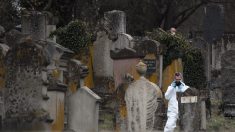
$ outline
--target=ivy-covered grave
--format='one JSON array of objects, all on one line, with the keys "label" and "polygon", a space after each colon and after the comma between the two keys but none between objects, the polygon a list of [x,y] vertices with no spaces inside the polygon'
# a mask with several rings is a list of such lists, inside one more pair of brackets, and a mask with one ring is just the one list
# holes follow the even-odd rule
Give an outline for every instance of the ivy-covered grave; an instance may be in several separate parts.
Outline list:
[{"label": "ivy-covered grave", "polygon": [[199,49],[196,48],[192,46],[186,38],[181,34],[177,32],[177,33],[173,35],[169,32],[167,32],[159,28],[155,29],[151,32],[147,32],[146,35],[150,38],[155,40],[159,42],[163,45],[164,49],[163,58],[163,66],[164,70],[168,65],[170,65],[173,60],[180,58],[182,58],[183,64],[183,71],[184,79],[185,83],[192,87],[194,87],[198,89],[202,89],[205,88],[206,82],[206,78],[204,70],[204,63],[202,55]]}]

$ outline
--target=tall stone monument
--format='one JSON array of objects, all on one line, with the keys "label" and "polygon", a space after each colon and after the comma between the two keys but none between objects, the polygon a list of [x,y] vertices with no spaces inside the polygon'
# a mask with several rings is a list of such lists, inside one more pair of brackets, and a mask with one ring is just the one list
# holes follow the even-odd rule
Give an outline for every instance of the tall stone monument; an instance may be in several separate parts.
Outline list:
[{"label": "tall stone monument", "polygon": [[102,26],[103,30],[99,32],[98,31],[97,39],[94,43],[94,62],[93,66],[94,68],[95,76],[100,77],[112,77],[113,75],[113,61],[110,57],[110,51],[114,46],[115,41],[118,39],[118,36],[123,36],[119,34],[121,34],[126,32],[126,21],[125,14],[123,11],[119,11],[115,10],[113,11],[105,12],[104,17],[104,21]]},{"label": "tall stone monument", "polygon": [[136,69],[139,74],[140,74],[140,78],[134,82],[130,84],[126,91],[125,96],[126,105],[127,109],[127,122],[128,132],[144,132],[153,130],[155,118],[155,113],[158,106],[158,103],[157,98],[159,98],[157,93],[160,91],[159,87],[155,84],[147,80],[144,76],[146,73],[147,69],[147,65],[142,62],[140,62],[136,65]]}]

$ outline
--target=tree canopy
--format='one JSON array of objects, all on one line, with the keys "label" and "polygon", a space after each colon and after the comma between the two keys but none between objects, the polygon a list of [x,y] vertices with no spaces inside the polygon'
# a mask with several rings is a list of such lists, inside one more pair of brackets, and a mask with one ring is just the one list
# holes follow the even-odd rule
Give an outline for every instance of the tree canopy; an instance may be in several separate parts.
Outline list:
[{"label": "tree canopy", "polygon": [[[58,20],[56,24],[59,27],[67,25],[71,21],[77,19],[84,21],[94,29],[99,19],[103,17],[104,12],[112,10],[121,10],[126,12],[127,20],[127,33],[134,35],[144,35],[144,31],[150,31],[155,28],[161,28],[167,30],[171,27],[178,27],[194,13],[198,8],[213,1],[208,0],[50,0],[46,1],[38,0],[2,0],[5,5],[0,4],[4,6],[4,12],[10,12],[7,10],[15,8],[8,8],[5,3],[8,3],[8,6],[12,6],[15,2],[22,9],[30,10],[45,11],[49,12]],[[13,14],[18,14],[13,12],[12,16],[7,19],[11,19],[14,17]],[[1,18],[5,15],[0,14]]]},{"label": "tree canopy", "polygon": [[8,30],[12,28],[17,25],[18,22],[19,24],[19,17],[15,1],[13,0],[1,0],[0,3],[0,25],[1,25],[7,30]]}]

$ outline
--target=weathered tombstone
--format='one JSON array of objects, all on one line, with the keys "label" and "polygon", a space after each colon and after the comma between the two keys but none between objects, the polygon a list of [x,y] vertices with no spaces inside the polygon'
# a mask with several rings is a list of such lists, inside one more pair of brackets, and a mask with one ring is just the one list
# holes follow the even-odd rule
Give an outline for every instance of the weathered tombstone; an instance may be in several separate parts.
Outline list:
[{"label": "weathered tombstone", "polygon": [[97,40],[94,43],[94,71],[95,76],[102,77],[108,77],[113,76],[113,62],[111,58],[110,57],[110,51],[112,48],[114,44],[113,43],[117,38],[119,33],[125,33],[125,13],[121,11],[118,11],[114,10],[116,11],[105,12],[104,17],[104,23],[103,27],[105,31],[102,31],[98,32]]},{"label": "weathered tombstone", "polygon": [[71,60],[73,64],[76,67],[73,67],[79,71],[76,72],[80,73],[80,83],[81,87],[74,93],[69,97],[69,105],[68,112],[69,110],[68,124],[68,128],[71,130],[78,132],[98,132],[99,109],[99,101],[101,98],[88,88],[89,87],[84,86],[84,79],[87,75],[88,70],[87,67],[82,65],[80,61],[75,60]]},{"label": "weathered tombstone", "polygon": [[32,12],[28,12],[28,14],[24,14],[22,17],[22,33],[26,34],[30,34],[34,40],[46,40],[46,15],[40,12],[36,11],[30,11]]},{"label": "weathered tombstone", "polygon": [[70,50],[54,42],[48,41],[44,41],[45,43],[45,52],[48,53],[49,58],[48,59],[50,63],[44,69],[43,74],[44,72],[43,78],[44,76],[43,82],[44,86],[43,89],[45,90],[43,96],[44,100],[46,100],[44,104],[43,105],[46,110],[50,113],[50,119],[47,121],[51,121],[50,128],[51,126],[50,130],[55,131],[59,131],[64,129],[65,116],[64,112],[65,108],[65,93],[67,90],[67,84],[65,84],[65,79],[64,75],[67,70],[67,65],[64,65],[69,58],[64,58],[64,55],[72,54],[73,52]]},{"label": "weathered tombstone", "polygon": [[[159,57],[159,53],[160,45],[159,43],[154,41],[154,40],[145,39],[141,38],[143,39],[129,39],[129,42],[125,45],[127,46],[120,45],[119,48],[115,48],[115,49],[110,51],[111,58],[114,60],[114,75],[115,89],[117,94],[116,97],[116,112],[116,129],[121,131],[125,131],[127,126],[126,125],[126,117],[127,119],[126,110],[126,104],[124,98],[125,92],[129,84],[134,80],[138,79],[140,77],[139,76],[135,69],[135,64],[139,62],[140,59],[144,59],[146,61],[151,61],[151,65],[149,62],[149,65],[147,69],[148,73],[146,75],[148,79],[155,83],[158,83],[158,78],[160,82],[160,80]],[[159,91],[158,95],[162,93],[160,92]],[[133,46],[129,46],[130,43]],[[126,41],[122,42],[125,43]],[[128,37],[131,38],[133,37]]]},{"label": "weathered tombstone", "polygon": [[179,110],[180,116],[179,114],[180,122],[180,126],[182,131],[187,132],[192,132],[199,131],[200,125],[200,102],[199,93],[197,89],[193,88],[189,88],[183,93],[178,93],[179,101]]},{"label": "weathered tombstone", "polygon": [[142,54],[138,54],[135,50],[131,49],[123,49],[121,50],[117,50],[111,51],[111,56],[113,60],[114,58],[114,72],[115,88],[118,88],[121,83],[123,82],[123,78],[125,74],[129,73],[137,78],[138,78],[138,75],[135,69],[134,65],[139,62],[140,58],[143,58],[144,55]]},{"label": "weathered tombstone", "polygon": [[41,104],[43,102],[42,93],[42,89],[43,83],[41,78],[42,76],[42,70],[48,63],[46,54],[43,54],[43,49],[40,44],[36,43],[29,39],[20,42],[13,45],[7,54],[6,59],[7,72],[6,73],[6,87],[4,90],[5,117],[4,125],[5,129],[26,130],[32,130],[34,122],[42,121],[37,129],[44,130],[46,126],[43,125],[49,117],[49,113],[45,110]]},{"label": "weathered tombstone", "polygon": [[122,11],[116,10],[112,10],[114,11],[109,11],[104,13],[104,27],[108,33],[111,40],[115,40],[116,39],[118,34],[121,33],[126,33],[126,17],[124,12]]},{"label": "weathered tombstone", "polygon": [[211,44],[214,40],[216,40],[222,37],[224,30],[224,9],[222,5],[214,4],[211,4],[207,5],[205,12],[204,25],[203,23],[204,29],[203,36],[205,40]]},{"label": "weathered tombstone", "polygon": [[235,116],[235,95],[234,97],[235,93],[234,91],[235,85],[235,48],[232,49],[227,51],[222,55],[221,60],[221,82],[223,97],[222,96],[223,100],[224,112],[224,116]]},{"label": "weathered tombstone", "polygon": [[97,39],[94,43],[94,68],[95,76],[102,77],[113,76],[113,62],[111,58],[110,57],[110,51],[111,49],[121,47],[117,45],[123,45],[123,42],[128,41],[129,44],[129,36],[125,34],[126,30],[126,22],[125,13],[121,11],[115,10],[113,11],[105,12],[104,17],[104,21],[102,26],[103,30],[99,32],[98,31]]},{"label": "weathered tombstone", "polygon": [[128,132],[141,132],[152,131],[153,127],[154,127],[155,115],[158,105],[158,94],[160,90],[158,86],[151,82],[147,80],[144,76],[145,75],[147,70],[147,66],[143,62],[139,62],[136,66],[137,71],[140,75],[140,79],[137,80],[130,84],[126,91],[125,96],[126,105],[127,109],[127,126]]},{"label": "weathered tombstone", "polygon": [[138,53],[134,50],[129,48],[124,48],[126,49],[116,50],[112,50],[110,54],[111,54],[111,57],[114,61],[113,69],[116,69],[112,72],[114,72],[114,80],[115,84],[114,85],[116,93],[115,98],[116,102],[115,117],[115,122],[116,130],[125,131],[126,131],[127,126],[126,123],[126,104],[124,98],[125,92],[130,82],[139,77],[139,76],[135,69],[135,65],[138,63],[140,58],[143,58],[144,55],[136,54]]},{"label": "weathered tombstone", "polygon": [[162,83],[162,65],[163,63],[161,59],[162,52],[162,48],[159,42],[156,41],[151,39],[145,38],[144,38],[140,40],[136,42],[135,41],[134,48],[138,53],[140,53],[144,55],[143,61],[147,64],[147,70],[146,77],[152,82],[154,82],[158,84],[158,85]]},{"label": "weathered tombstone", "polygon": [[[22,34],[16,31],[12,31],[6,36],[7,44],[11,47],[6,57],[7,72],[6,75],[6,89],[4,93],[5,103],[6,118],[4,119],[5,129],[41,131],[62,131],[64,127],[64,103],[65,92],[68,86],[64,84],[63,72],[66,68],[66,65],[62,67],[60,61],[63,54],[68,53],[72,54],[73,52],[54,42],[48,41],[45,40],[46,32],[46,20],[44,15],[38,12],[31,12],[28,14],[34,16],[28,20],[22,20],[22,28],[23,32],[30,35]],[[13,126],[17,125],[17,127],[10,127]],[[64,60],[69,59],[65,57]]]},{"label": "weathered tombstone", "polygon": [[[162,88],[162,84],[163,68],[163,57],[162,52],[163,54],[163,48],[161,44],[160,46],[160,43],[154,40],[146,38],[142,38],[142,39],[136,41],[134,45],[134,48],[136,51],[145,55],[143,59],[147,66],[146,78],[150,81],[155,83],[161,88]],[[159,130],[164,128],[165,123],[166,119],[165,108],[165,104],[164,104],[162,99],[159,99],[159,106],[157,110],[156,111],[155,118],[155,122],[157,122],[154,126],[154,130]]]},{"label": "weathered tombstone", "polygon": [[[118,49],[122,48],[127,47],[132,44],[131,41],[132,37],[128,36],[130,35],[125,34],[126,30],[126,22],[125,13],[121,11],[114,10],[114,11],[105,12],[103,21],[102,30],[98,32],[97,38],[95,42],[94,43],[94,55],[93,59],[94,77],[94,81],[95,89],[96,93],[100,95],[104,101],[103,101],[101,110],[100,111],[100,124],[101,128],[105,127],[106,129],[108,125],[104,126],[105,122],[109,122],[108,128],[112,130],[115,125],[113,125],[113,113],[115,113],[113,109],[114,109],[112,104],[113,102],[112,94],[115,92],[114,81],[113,75],[114,73],[113,67],[114,69],[113,61],[110,56],[110,50],[118,48]],[[106,118],[108,116],[111,118]]]}]

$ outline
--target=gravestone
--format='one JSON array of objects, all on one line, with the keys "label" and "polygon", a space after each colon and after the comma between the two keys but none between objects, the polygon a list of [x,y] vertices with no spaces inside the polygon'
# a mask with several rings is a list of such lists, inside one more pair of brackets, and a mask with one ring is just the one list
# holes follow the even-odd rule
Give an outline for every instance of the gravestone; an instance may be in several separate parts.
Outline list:
[{"label": "gravestone", "polygon": [[139,62],[139,59],[144,57],[144,55],[140,54],[139,54],[133,49],[127,48],[123,48],[125,49],[117,50],[112,50],[111,53],[111,57],[114,61],[114,72],[115,92],[116,90],[115,99],[116,107],[115,112],[116,110],[115,114],[114,112],[116,121],[115,123],[116,129],[122,131],[126,131],[127,129],[127,125],[126,121],[127,117],[126,113],[127,113],[126,109],[126,105],[124,97],[125,97],[125,93],[128,86],[133,80],[138,78],[139,76],[135,69],[135,65]]},{"label": "gravestone", "polygon": [[99,103],[100,97],[90,90],[88,87],[84,86],[80,88],[79,88],[77,92],[72,95],[71,96],[69,102],[70,103],[69,108],[69,120],[68,124],[69,128],[77,132],[98,132],[98,128],[99,112]]},{"label": "gravestone", "polygon": [[[4,129],[8,130],[9,129],[35,131],[62,131],[64,126],[64,98],[67,87],[64,83],[63,72],[61,65],[59,63],[63,54],[68,53],[72,54],[73,52],[54,42],[46,40],[46,20],[44,15],[39,12],[30,12],[27,16],[23,16],[22,25],[23,34],[15,30],[10,31],[6,36],[7,45],[11,48],[10,49],[6,56],[6,64],[7,68],[6,77],[6,87],[4,91],[4,101],[6,114],[6,118],[4,120]],[[66,69],[66,66],[62,68]]]},{"label": "gravestone", "polygon": [[235,52],[234,48],[232,49],[227,51],[222,55],[221,60],[221,80],[223,97],[224,112],[224,116],[235,116],[235,94],[234,90],[235,86]]},{"label": "gravestone", "polygon": [[157,109],[158,105],[158,97],[159,99],[158,93],[160,90],[158,86],[151,82],[147,80],[144,76],[146,73],[147,69],[147,65],[142,62],[139,62],[136,66],[137,71],[140,75],[140,79],[137,80],[130,84],[127,89],[125,94],[125,98],[127,110],[127,126],[128,132],[139,132],[152,131],[154,126],[155,117],[155,113]]},{"label": "gravestone", "polygon": [[224,30],[224,9],[222,5],[214,4],[210,4],[208,5],[207,6],[205,12],[204,24],[203,25],[204,29],[203,36],[206,41],[210,43],[214,42],[213,41],[221,38],[223,34]]},{"label": "gravestone", "polygon": [[36,11],[30,11],[32,12],[28,12],[28,14],[24,14],[22,17],[22,33],[25,34],[30,34],[34,40],[46,40],[46,15],[40,12]]},{"label": "gravestone", "polygon": [[68,128],[77,132],[98,132],[99,109],[99,102],[101,98],[97,95],[90,89],[88,87],[84,86],[84,78],[88,75],[88,71],[87,67],[82,65],[80,61],[72,59],[70,63],[73,63],[74,67],[73,68],[77,70],[76,72],[80,74],[80,88],[74,93],[69,97],[69,102],[68,115],[69,113],[68,122]]},{"label": "gravestone", "polygon": [[[114,123],[113,114],[115,114],[113,104],[113,100],[114,100],[112,96],[115,92],[114,81],[114,63],[112,59],[111,58],[112,54],[111,56],[110,50],[115,49],[128,49],[125,47],[128,47],[132,45],[131,41],[132,37],[124,32],[126,32],[126,22],[125,13],[122,11],[115,10],[113,11],[109,11],[104,13],[104,17],[101,29],[102,30],[98,32],[96,41],[94,43],[94,55],[93,59],[94,77],[94,81],[95,89],[96,93],[100,95],[103,99],[104,100],[100,111],[100,126],[101,128],[105,127],[111,129],[115,126]],[[109,125],[105,125],[107,121]],[[107,116],[111,118],[106,118]]]},{"label": "gravestone", "polygon": [[117,37],[118,33],[126,33],[126,17],[124,12],[122,11],[116,10],[112,10],[114,11],[109,11],[104,13],[104,27],[107,32],[108,32],[109,36],[109,37],[111,40],[115,40]]},{"label": "gravestone", "polygon": [[[6,116],[5,121],[5,125],[6,129],[14,129],[18,130],[25,129],[31,129],[32,125],[35,120],[40,122],[40,120],[45,122],[49,117],[49,113],[43,108],[41,104],[43,101],[42,95],[42,91],[43,83],[41,78],[42,76],[42,70],[48,63],[47,58],[47,54],[43,54],[43,48],[38,44],[27,38],[23,41],[19,42],[20,43],[15,42],[16,44],[11,47],[6,56],[6,87],[4,90],[4,94],[5,114]],[[44,129],[44,126],[42,126],[38,129]],[[30,125],[26,125],[27,123],[32,124]],[[22,121],[18,121],[19,118]],[[14,127],[12,126],[17,125]]]},{"label": "gravestone", "polygon": [[102,31],[98,32],[97,39],[94,43],[94,62],[93,66],[94,68],[95,76],[102,77],[112,77],[113,75],[113,61],[110,57],[110,51],[114,45],[114,41],[118,38],[118,34],[121,33],[125,33],[126,28],[125,27],[125,13],[121,11],[114,10],[114,11],[105,12],[104,17],[104,21],[102,27],[105,30],[100,30]]},{"label": "gravestone", "polygon": [[142,39],[135,41],[134,47],[133,48],[138,52],[136,53],[143,54],[144,56],[143,60],[147,64],[147,68],[146,79],[147,77],[150,81],[155,83],[161,86],[162,82],[162,68],[163,64],[162,55],[162,47],[160,43],[154,40],[146,38],[142,38]]},{"label": "gravestone", "polygon": [[[135,67],[136,63],[138,63],[140,59],[152,61],[151,66],[147,68],[147,71],[149,71],[146,76],[150,80],[155,83],[161,82],[160,81],[160,71],[159,67],[161,67],[159,63],[160,45],[157,41],[151,40],[144,38],[139,39],[133,38],[135,39],[129,39],[129,43],[127,40],[126,47],[123,41],[123,45],[118,48],[116,48],[110,51],[111,58],[114,60],[114,75],[115,89],[117,94],[115,94],[116,98],[116,111],[117,111],[115,116],[116,118],[116,129],[120,129],[120,131],[126,131],[126,121],[127,117],[126,104],[124,98],[125,93],[127,88],[132,81],[138,79],[139,75],[136,71]],[[161,95],[161,91],[160,91],[156,94],[159,96]],[[160,118],[154,118],[157,120]],[[156,129],[159,126],[155,126]],[[130,44],[131,46],[128,45]]]},{"label": "gravestone", "polygon": [[185,132],[192,132],[199,131],[200,125],[200,106],[199,93],[197,89],[193,88],[189,88],[183,93],[178,93],[179,101],[179,110],[180,116],[179,114],[180,122],[179,120],[180,124],[181,130]]}]

